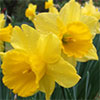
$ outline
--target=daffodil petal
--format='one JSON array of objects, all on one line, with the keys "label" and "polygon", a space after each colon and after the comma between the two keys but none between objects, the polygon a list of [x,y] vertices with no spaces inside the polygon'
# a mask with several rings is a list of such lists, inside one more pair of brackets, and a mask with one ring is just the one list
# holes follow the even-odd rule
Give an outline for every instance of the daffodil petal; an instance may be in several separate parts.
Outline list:
[{"label": "daffodil petal", "polygon": [[69,57],[65,54],[64,54],[62,50],[61,56],[63,57],[64,61],[65,60],[75,67],[76,67],[77,63],[76,58],[74,57]]},{"label": "daffodil petal", "polygon": [[13,28],[11,24],[10,23],[7,27],[0,29],[0,40],[8,42],[10,42],[12,33]]},{"label": "daffodil petal", "polygon": [[19,95],[20,96],[25,97],[30,96],[37,90],[38,86],[39,85],[35,83],[35,76],[33,72],[32,71],[28,72],[25,73],[25,71],[29,68],[30,68],[29,64],[27,63],[28,59],[26,53],[24,53],[20,51],[21,52],[14,50],[10,50],[12,51],[8,51],[5,55],[4,57],[2,66],[1,66],[4,77],[3,78],[3,82],[8,88],[13,89],[13,91],[14,93]]},{"label": "daffodil petal", "polygon": [[92,38],[91,32],[90,31],[87,25],[81,22],[74,22],[70,24],[67,26],[67,30],[69,34],[70,32],[70,36],[71,35],[73,39],[78,40],[88,40]]},{"label": "daffodil petal", "polygon": [[39,35],[37,31],[33,28],[25,24],[23,24],[22,26],[22,30],[20,27],[16,26],[14,27],[12,36],[11,43],[14,48],[19,49],[26,50],[28,52],[33,53],[36,47],[38,39],[39,39]]},{"label": "daffodil petal", "polygon": [[49,1],[45,2],[45,9],[47,9],[53,6],[54,4],[53,5],[53,0],[47,0]]},{"label": "daffodil petal", "polygon": [[49,33],[59,34],[59,32],[57,24],[57,15],[52,13],[42,13],[38,14],[34,20],[34,23],[37,30],[40,30],[45,31],[46,34]]},{"label": "daffodil petal", "polygon": [[50,7],[49,10],[49,12],[53,13],[58,14],[58,11],[56,7]]},{"label": "daffodil petal", "polygon": [[28,6],[28,7],[25,12],[25,16],[28,18],[30,18],[28,19],[34,21],[34,19],[36,15],[36,11],[37,5],[33,5],[31,2]]},{"label": "daffodil petal", "polygon": [[65,25],[68,23],[70,23],[74,21],[79,21],[80,15],[80,5],[76,2],[74,1],[76,0],[70,0],[69,2],[64,5],[64,8],[63,6],[60,12],[60,16],[62,20]]},{"label": "daffodil petal", "polygon": [[46,93],[46,100],[50,100],[50,96],[51,96],[53,92],[55,87],[55,83],[51,78],[50,76],[46,75],[41,79],[39,86],[40,86],[39,89],[41,91],[45,93]]},{"label": "daffodil petal", "polygon": [[4,14],[0,14],[0,29],[4,27],[5,25],[5,21],[4,16],[5,18]]},{"label": "daffodil petal", "polygon": [[[6,70],[6,73],[10,74],[9,73],[15,73],[15,72],[20,72],[23,69],[27,68],[27,66],[25,67],[25,64],[23,64],[23,62],[27,61],[28,60],[27,55],[22,51],[21,50],[11,50],[5,53],[1,53],[1,54],[4,54],[4,60],[3,60],[4,63],[2,65],[1,67],[3,70]],[[10,61],[5,65],[7,58]],[[16,64],[16,66],[15,67],[13,67],[13,64]],[[20,66],[17,67],[17,69],[16,69],[16,66],[19,64]],[[22,66],[22,64],[24,65]],[[9,72],[8,70],[10,70]],[[6,66],[6,67],[3,67]],[[15,56],[15,57],[14,57]],[[23,59],[22,59],[23,58]],[[16,63],[15,63],[16,62]],[[22,62],[22,63],[21,62]],[[21,66],[22,66],[22,67]],[[13,67],[13,68],[12,67]],[[4,72],[5,72],[5,71]],[[5,74],[5,73],[4,74]]]},{"label": "daffodil petal", "polygon": [[84,57],[76,59],[79,61],[84,62],[85,62],[89,60],[98,60],[98,57],[96,48],[93,46],[93,48],[88,51],[88,52]]},{"label": "daffodil petal", "polygon": [[74,56],[72,57],[78,58],[82,57],[88,53],[89,49],[93,48],[92,47],[92,42],[90,41],[85,40],[87,41],[77,41],[73,42],[75,43],[71,42],[67,44],[63,45],[64,46],[63,51],[63,52],[69,56],[69,57]]},{"label": "daffodil petal", "polygon": [[51,76],[53,80],[55,80],[57,83],[66,88],[69,88],[75,85],[75,83],[76,85],[79,80],[80,80],[80,76],[76,73],[76,69],[73,67],[75,66],[73,66],[62,58],[59,60],[59,61],[54,64],[49,64],[47,67],[47,74]]},{"label": "daffodil petal", "polygon": [[98,19],[99,21],[100,17],[100,13],[98,8],[93,5],[93,1],[91,0],[90,0],[88,4],[87,1],[84,7],[82,7],[82,13],[83,15],[92,16]]},{"label": "daffodil petal", "polygon": [[41,37],[38,50],[40,54],[40,56],[41,54],[45,62],[49,63],[53,63],[57,61],[59,59],[61,51],[60,41],[56,35],[54,34],[49,34],[46,36],[43,35],[43,37]]},{"label": "daffodil petal", "polygon": [[95,17],[89,16],[81,16],[81,17],[80,21],[87,25],[90,30],[93,36],[94,35],[96,34],[96,28],[98,21]]}]

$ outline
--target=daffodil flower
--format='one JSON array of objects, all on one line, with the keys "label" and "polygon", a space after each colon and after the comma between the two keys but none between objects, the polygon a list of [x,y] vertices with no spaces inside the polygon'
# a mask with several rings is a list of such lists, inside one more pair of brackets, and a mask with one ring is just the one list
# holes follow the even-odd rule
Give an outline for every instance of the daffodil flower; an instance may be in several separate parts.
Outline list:
[{"label": "daffodil flower", "polygon": [[100,11],[97,9],[99,8],[97,8],[93,5],[93,1],[91,0],[90,0],[88,4],[87,2],[83,8],[82,6],[82,13],[83,15],[92,16],[96,18],[98,22],[96,26],[96,33],[100,33],[100,21],[99,23],[100,17]]},{"label": "daffodil flower", "polygon": [[11,35],[12,31],[13,28],[11,24],[10,23],[7,27],[3,27],[5,26],[5,23],[4,14],[0,14],[0,41],[3,41],[10,42]]},{"label": "daffodil flower", "polygon": [[57,35],[61,42],[61,44],[62,50],[65,56],[70,57],[78,58],[82,61],[86,61],[92,59],[93,59],[97,60],[98,58],[95,47],[93,46],[92,41],[92,35],[95,31],[95,26],[97,23],[97,19],[91,16],[83,16],[81,12],[81,8],[79,3],[78,5],[78,3],[74,1],[76,0],[72,0],[70,1],[63,6],[59,13],[60,14],[46,13],[41,13],[37,15],[35,20],[34,21],[35,26],[37,30],[39,30],[44,31],[48,33],[55,34]]},{"label": "daffodil flower", "polygon": [[[5,25],[5,23],[4,14],[0,14],[0,29],[4,27]],[[0,40],[0,51],[1,53],[4,49],[3,41]]]},{"label": "daffodil flower", "polygon": [[36,13],[37,5],[33,5],[31,2],[28,6],[28,7],[25,12],[25,16],[28,18],[30,19],[28,20],[34,21],[34,19],[36,15]]},{"label": "daffodil flower", "polygon": [[49,9],[49,12],[52,13],[58,14],[58,10],[57,9],[54,5],[53,0],[49,0],[45,2],[45,9]]},{"label": "daffodil flower", "polygon": [[53,0],[49,0],[45,2],[45,9],[47,9],[53,6],[54,4],[53,5]]},{"label": "daffodil flower", "polygon": [[3,28],[0,29],[0,40],[8,42],[10,42],[12,31],[13,28],[11,24],[10,23],[7,27]]},{"label": "daffodil flower", "polygon": [[5,23],[4,14],[0,14],[0,29],[4,27],[5,25]]},{"label": "daffodil flower", "polygon": [[49,100],[50,97],[55,87],[55,82],[66,88],[72,87],[73,86],[79,81],[80,77],[76,72],[75,68],[70,64],[63,59],[60,55],[61,55],[60,41],[59,40],[55,34],[41,35],[40,34],[38,31],[31,27],[27,25],[23,24],[21,27],[21,28],[17,26],[14,27],[11,40],[11,45],[12,45],[14,49],[9,51],[5,53],[3,58],[3,62],[2,66],[1,66],[4,77],[3,78],[3,82],[8,88],[12,89],[14,93],[19,95],[20,96],[25,97],[30,96],[37,92],[37,91],[41,91],[45,93],[46,93],[46,99]]}]

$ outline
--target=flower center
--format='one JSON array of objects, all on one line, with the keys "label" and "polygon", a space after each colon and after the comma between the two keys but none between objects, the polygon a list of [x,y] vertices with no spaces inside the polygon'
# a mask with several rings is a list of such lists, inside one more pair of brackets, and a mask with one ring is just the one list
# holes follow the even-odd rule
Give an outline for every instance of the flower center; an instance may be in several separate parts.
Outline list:
[{"label": "flower center", "polygon": [[65,34],[64,34],[62,39],[62,43],[65,44],[69,42],[74,42],[77,41],[70,36],[71,35]]},{"label": "flower center", "polygon": [[26,60],[28,61],[23,62],[23,66],[24,65],[27,67],[23,69],[22,74],[24,75],[28,75],[28,76],[32,74],[34,77],[35,83],[38,84],[41,79],[45,74],[46,69],[45,64],[42,60],[41,57],[40,57],[36,55],[32,56],[31,57]]},{"label": "flower center", "polygon": [[29,69],[27,69],[22,72],[23,74],[28,73],[29,73],[33,70]]},{"label": "flower center", "polygon": [[80,22],[75,22],[68,24],[66,27],[64,26],[62,31],[59,32],[62,32],[58,35],[60,36],[58,36],[62,43],[62,48],[65,54],[69,55],[67,56],[81,57],[85,55],[92,46],[91,39],[92,41],[92,36],[88,27],[88,26]]},{"label": "flower center", "polygon": [[35,57],[31,57],[30,61],[31,69],[32,70],[28,69],[27,72],[33,71],[31,72],[35,72],[34,73],[36,77],[36,83],[38,83],[40,79],[44,76],[46,69],[45,64],[39,56],[33,56]]}]

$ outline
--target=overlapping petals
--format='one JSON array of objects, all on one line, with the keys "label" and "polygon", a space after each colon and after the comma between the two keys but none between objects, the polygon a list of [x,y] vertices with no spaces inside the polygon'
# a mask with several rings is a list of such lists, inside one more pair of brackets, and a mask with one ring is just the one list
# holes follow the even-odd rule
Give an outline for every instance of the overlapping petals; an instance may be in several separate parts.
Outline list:
[{"label": "overlapping petals", "polygon": [[[93,34],[95,34],[95,27],[97,23],[97,20],[93,17],[87,16],[83,16],[81,13],[81,8],[79,4],[73,0],[72,0],[65,4],[64,7],[60,10],[59,14],[47,13],[42,13],[36,16],[36,18],[34,22],[36,29],[44,31],[48,33],[48,32],[52,34],[56,34],[61,41],[62,43],[62,48],[64,53],[69,57],[81,58],[88,54],[89,50],[91,50],[93,47],[92,42]],[[89,57],[89,59],[95,58],[97,61],[97,55],[94,57]],[[95,53],[96,55],[96,50]],[[91,55],[93,56],[92,53]]]},{"label": "overlapping petals", "polygon": [[100,33],[100,21],[99,23],[100,17],[100,12],[98,8],[97,8],[93,5],[93,1],[91,0],[90,0],[88,4],[87,2],[83,8],[82,6],[82,14],[86,16],[90,16],[94,17],[97,21],[97,25],[95,25],[95,29],[96,33]]},{"label": "overlapping petals", "polygon": [[31,2],[28,6],[28,7],[25,12],[25,16],[28,18],[30,19],[28,20],[34,21],[34,19],[36,15],[36,11],[37,5],[33,5]]},{"label": "overlapping petals", "polygon": [[45,9],[47,9],[53,6],[54,4],[53,5],[53,0],[49,0],[45,2]]},{"label": "overlapping petals", "polygon": [[[30,96],[34,94],[39,91],[46,93],[46,100],[49,100],[54,90],[55,86],[55,82],[64,87],[65,88],[69,88],[77,84],[80,79],[80,77],[77,73],[76,68],[77,61],[86,62],[84,61],[93,60],[98,60],[97,52],[95,47],[92,42],[94,37],[95,37],[97,31],[97,29],[99,33],[99,27],[100,27],[98,22],[99,18],[100,20],[99,13],[93,5],[92,1],[83,8],[81,8],[81,5],[74,0],[71,0],[63,6],[59,12],[58,11],[54,6],[53,1],[54,0],[47,0],[49,1],[45,3],[45,8],[50,10],[49,11],[48,13],[41,13],[37,15],[36,14],[36,10],[37,6],[32,4],[29,4],[28,8],[26,10],[25,15],[34,23],[35,27],[35,28],[25,24],[22,24],[21,27],[17,26],[13,28],[11,24],[10,23],[7,27],[3,28],[5,23],[4,15],[0,13],[0,40],[8,42],[10,42],[13,48],[13,49],[8,51],[4,53],[0,51],[0,55],[1,57],[3,62],[1,66],[3,74],[3,82],[8,88],[13,90],[13,92],[19,96],[24,97]],[[0,41],[1,45],[2,44],[4,43]]]},{"label": "overlapping petals", "polygon": [[33,28],[27,25],[23,24],[21,27],[23,28],[17,27],[19,26],[14,27],[12,36],[11,41],[11,43],[14,49],[9,51],[4,54],[2,68],[4,76],[3,79],[4,84],[9,88],[13,90],[13,92],[19,95],[20,96],[25,97],[30,96],[40,90],[41,91],[46,93],[46,99],[48,100],[50,97],[53,91],[55,86],[55,82],[67,88],[71,87],[77,83],[79,81],[80,77],[77,73],[75,68],[68,62],[65,61],[60,55],[61,53],[60,42],[58,38],[55,34],[49,34],[44,36],[39,34],[40,30],[39,32]]},{"label": "overlapping petals", "polygon": [[7,27],[0,29],[0,40],[4,41],[9,42],[11,41],[11,37],[13,28],[11,24],[10,23]]}]

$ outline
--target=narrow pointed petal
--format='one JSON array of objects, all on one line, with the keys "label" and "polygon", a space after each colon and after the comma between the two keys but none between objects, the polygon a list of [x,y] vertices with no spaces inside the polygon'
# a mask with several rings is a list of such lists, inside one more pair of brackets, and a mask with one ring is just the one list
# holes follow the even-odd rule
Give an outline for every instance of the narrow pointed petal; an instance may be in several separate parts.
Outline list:
[{"label": "narrow pointed petal", "polygon": [[54,64],[49,64],[47,67],[47,74],[51,76],[53,80],[54,80],[60,85],[66,88],[69,88],[75,85],[75,83],[76,85],[79,80],[80,80],[80,76],[76,73],[76,71],[75,67],[71,65],[71,64],[67,62],[63,59],[61,58],[59,61]]},{"label": "narrow pointed petal", "polygon": [[78,61],[85,62],[89,60],[98,60],[98,57],[96,48],[93,46],[93,48],[88,51],[87,55],[84,56],[84,57],[77,59]]},{"label": "narrow pointed petal", "polygon": [[64,5],[64,8],[63,6],[60,12],[60,16],[62,20],[65,25],[68,23],[70,23],[74,21],[79,21],[80,15],[80,11],[81,13],[80,9],[80,5],[76,2],[73,0],[70,1]]},{"label": "narrow pointed petal", "polygon": [[39,90],[45,93],[46,93],[46,100],[50,100],[50,96],[51,96],[53,92],[55,87],[55,83],[51,78],[50,76],[46,75],[45,75],[40,82],[39,86],[40,84],[40,86]]}]

